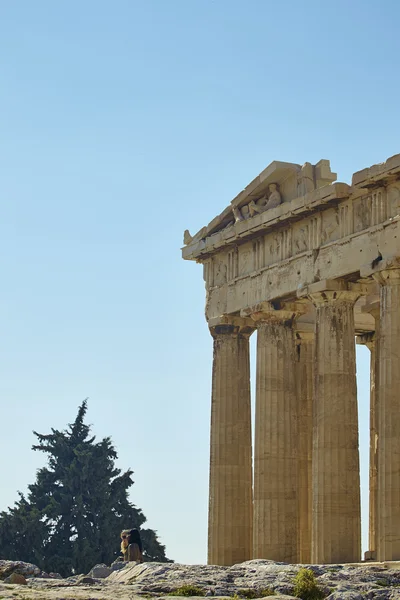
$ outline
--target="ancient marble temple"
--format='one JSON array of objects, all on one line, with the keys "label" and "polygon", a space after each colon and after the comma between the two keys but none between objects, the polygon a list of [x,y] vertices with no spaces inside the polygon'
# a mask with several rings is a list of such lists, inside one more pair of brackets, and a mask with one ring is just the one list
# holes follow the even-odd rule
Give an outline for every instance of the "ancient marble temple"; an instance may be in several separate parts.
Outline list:
[{"label": "ancient marble temple", "polygon": [[[182,258],[202,263],[206,288],[206,317],[213,342],[209,501],[208,563],[228,566],[255,557],[295,563],[335,563],[361,560],[360,486],[355,343],[365,344],[370,350],[370,479],[369,550],[365,558],[400,561],[400,155],[353,174],[352,184],[338,183],[327,159],[313,165],[272,162],[220,214],[193,236],[185,231]],[[255,442],[252,448],[249,344],[250,335],[257,335],[255,419]]]}]

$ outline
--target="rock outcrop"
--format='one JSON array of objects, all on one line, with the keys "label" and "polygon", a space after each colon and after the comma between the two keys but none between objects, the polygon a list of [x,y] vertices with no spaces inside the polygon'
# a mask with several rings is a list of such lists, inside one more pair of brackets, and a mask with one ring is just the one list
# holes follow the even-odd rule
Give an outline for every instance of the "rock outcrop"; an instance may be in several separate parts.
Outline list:
[{"label": "rock outcrop", "polygon": [[[129,600],[136,598],[170,598],[183,592],[180,588],[186,586],[186,593],[217,597],[254,598],[270,595],[279,600],[296,598],[294,579],[303,565],[293,565],[265,560],[253,560],[230,567],[199,565],[186,565],[171,563],[145,563],[141,564],[127,563],[120,569],[113,571],[105,565],[96,565],[89,574],[82,574],[64,579],[51,578],[34,565],[11,561],[0,561],[0,599],[5,600]],[[358,565],[310,565],[319,588],[328,600],[400,600],[400,563],[367,563]],[[12,577],[13,573],[25,579],[25,583],[18,577]]]}]

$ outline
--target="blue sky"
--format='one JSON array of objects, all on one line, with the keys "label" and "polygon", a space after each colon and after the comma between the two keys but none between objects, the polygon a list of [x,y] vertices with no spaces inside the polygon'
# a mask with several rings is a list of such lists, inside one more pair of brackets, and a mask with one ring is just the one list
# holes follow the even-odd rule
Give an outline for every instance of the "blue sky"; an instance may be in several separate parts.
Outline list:
[{"label": "blue sky", "polygon": [[[398,67],[400,6],[395,0],[315,2],[252,0],[87,0],[81,1],[23,0],[0,3],[0,193],[0,260],[2,291],[0,298],[0,363],[2,484],[0,494],[0,510],[8,507],[33,479],[44,458],[31,450],[34,429],[44,433],[73,421],[80,401],[89,396],[88,418],[98,436],[110,435],[116,444],[121,468],[132,467],[136,475],[131,497],[148,518],[148,525],[157,530],[170,558],[187,563],[206,561],[208,453],[212,344],[204,318],[204,288],[200,266],[180,260],[183,230],[189,228],[192,234],[223,209],[236,194],[273,160],[303,163],[328,158],[340,181],[349,182],[353,172],[400,152],[399,89]],[[358,352],[365,550],[368,425],[369,354],[363,347]]]}]

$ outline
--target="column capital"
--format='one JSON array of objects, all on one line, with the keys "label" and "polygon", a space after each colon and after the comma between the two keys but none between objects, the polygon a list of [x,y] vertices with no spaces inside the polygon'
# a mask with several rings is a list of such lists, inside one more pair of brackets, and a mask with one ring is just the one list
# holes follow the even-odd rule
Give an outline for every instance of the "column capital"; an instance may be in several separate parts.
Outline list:
[{"label": "column capital", "polygon": [[303,303],[296,301],[278,301],[274,302],[261,302],[245,309],[241,310],[241,317],[250,317],[255,323],[262,322],[286,322],[290,323],[298,316],[306,312],[306,308]]},{"label": "column capital", "polygon": [[208,320],[208,324],[210,332],[213,337],[219,334],[231,334],[235,335],[239,334],[246,335],[251,335],[255,328],[255,323],[251,320],[253,319],[230,315],[223,315]]},{"label": "column capital", "polygon": [[375,332],[366,332],[366,333],[356,336],[356,343],[359,345],[363,345],[367,346],[370,351],[375,345]]},{"label": "column capital", "polygon": [[386,269],[382,269],[374,273],[373,277],[381,286],[390,285],[400,285],[400,266]]},{"label": "column capital", "polygon": [[325,305],[334,302],[345,302],[354,304],[361,295],[368,294],[371,289],[371,284],[368,282],[354,283],[346,281],[342,279],[336,279],[332,280],[323,280],[304,286],[298,290],[297,295],[300,298],[308,297],[316,307]]},{"label": "column capital", "polygon": [[351,302],[355,303],[360,296],[370,293],[373,282],[366,281],[353,283],[342,279],[326,279],[303,286],[297,290],[297,298],[309,297],[315,306],[322,305],[335,300]]},{"label": "column capital", "polygon": [[360,270],[361,276],[372,276],[377,283],[381,285],[396,285],[400,284],[400,256],[395,255],[386,257],[384,257],[379,253],[378,257],[368,264],[363,266]]},{"label": "column capital", "polygon": [[322,306],[329,304],[335,303],[341,303],[354,304],[360,296],[360,293],[348,290],[344,291],[335,291],[325,290],[325,291],[310,293],[309,296],[313,303],[316,308]]}]

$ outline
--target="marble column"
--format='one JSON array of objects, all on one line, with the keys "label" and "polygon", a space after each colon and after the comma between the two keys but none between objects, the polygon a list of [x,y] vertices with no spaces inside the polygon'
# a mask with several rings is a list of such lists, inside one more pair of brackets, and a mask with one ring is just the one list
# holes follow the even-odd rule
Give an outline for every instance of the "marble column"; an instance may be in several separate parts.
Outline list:
[{"label": "marble column", "polygon": [[369,461],[369,508],[368,549],[364,554],[364,560],[376,560],[376,518],[377,484],[377,439],[376,416],[376,355],[375,332],[369,332],[364,334],[357,336],[357,344],[366,346],[370,351],[370,408],[369,412],[370,418],[370,438]]},{"label": "marble column", "polygon": [[399,402],[400,380],[400,276],[399,259],[382,261],[381,270],[373,275],[380,285],[380,320],[378,370],[378,394],[377,417],[378,438],[377,475],[377,507],[376,530],[377,560],[381,561],[400,560],[400,415]]},{"label": "marble column", "polygon": [[264,302],[252,309],[251,315],[257,326],[256,419],[255,432],[254,485],[254,527],[253,558],[262,558],[293,563],[298,562],[298,474],[297,405],[295,371],[295,346],[293,326],[293,319],[297,313],[295,304],[271,304]]},{"label": "marble column", "polygon": [[313,413],[312,409],[313,395],[313,365],[314,335],[313,331],[307,330],[304,325],[296,324],[296,349],[298,416],[298,438],[299,442],[298,453],[298,469],[299,517],[299,562],[308,565],[311,561],[312,499],[312,451],[313,429]]},{"label": "marble column", "polygon": [[208,564],[231,565],[252,559],[252,522],[253,516],[252,487],[252,453],[250,387],[249,340],[252,329],[247,327],[243,319],[233,320],[210,327],[214,342],[212,385],[209,498],[208,559]]},{"label": "marble column", "polygon": [[377,434],[376,411],[376,343],[374,337],[366,344],[370,351],[370,441],[369,464],[369,526],[368,545],[371,559],[376,559],[376,521],[377,499]]},{"label": "marble column", "polygon": [[313,420],[313,453],[312,458],[313,492],[312,563],[358,562],[361,558],[361,532],[358,421],[356,381],[354,305],[359,294],[344,289],[346,282],[332,281],[331,288],[313,292],[313,288],[319,290],[320,284],[309,285],[309,295],[316,308]]},{"label": "marble column", "polygon": [[379,384],[379,345],[380,311],[379,302],[367,302],[362,308],[362,312],[371,314],[374,318],[375,322],[375,332],[371,332],[361,335],[357,339],[360,343],[366,345],[370,351],[370,441],[369,464],[369,524],[368,551],[365,555],[365,559],[376,560],[377,538],[377,515],[378,505],[377,501],[378,445],[378,406]]}]

